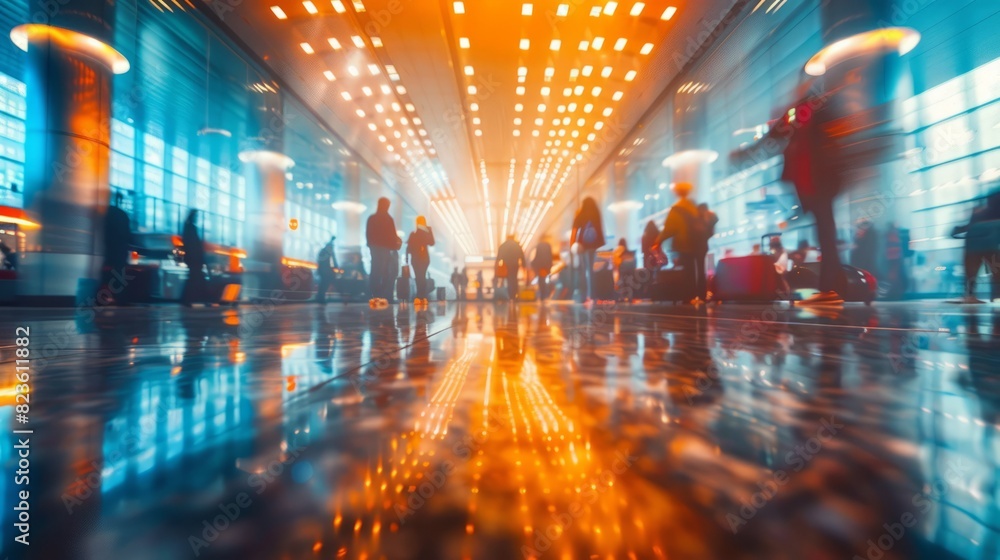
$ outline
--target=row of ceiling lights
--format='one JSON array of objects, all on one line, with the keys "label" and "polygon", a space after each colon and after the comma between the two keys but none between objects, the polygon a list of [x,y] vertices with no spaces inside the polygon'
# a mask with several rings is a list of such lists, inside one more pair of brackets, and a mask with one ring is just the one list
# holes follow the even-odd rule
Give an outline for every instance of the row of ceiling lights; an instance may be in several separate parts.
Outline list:
[{"label": "row of ceiling lights", "polygon": [[[524,242],[532,239],[544,216],[544,212],[553,206],[555,198],[565,182],[572,166],[580,161],[604,123],[599,120],[593,123],[593,129],[587,129],[587,118],[565,116],[552,119],[541,166],[532,173],[532,161],[526,161],[517,196],[513,199],[517,161],[513,157],[509,168],[501,238],[505,238],[509,232],[519,234]],[[585,86],[578,84],[565,87],[561,91],[566,98],[583,97],[588,93],[597,101],[605,89],[600,85]],[[492,217],[485,161],[480,159],[480,180],[482,187],[488,231],[492,231]],[[595,110],[594,104],[582,100],[555,105],[556,113],[576,113],[578,109],[589,115]],[[531,132],[532,137],[541,137],[546,120],[542,116],[551,105],[540,102],[536,107],[538,114],[533,121],[535,127]],[[580,41],[578,48],[581,52],[601,51],[606,38],[599,36]],[[618,7],[618,2],[608,1],[603,7],[594,6],[589,13],[594,17],[614,15]],[[571,83],[594,75],[594,65],[570,69],[569,79]],[[514,127],[513,136],[520,137],[525,120],[520,115],[513,118]],[[482,137],[481,121],[477,115],[471,119],[474,137]],[[557,70],[549,65],[543,72],[544,83],[552,83]],[[629,43],[627,38],[621,37],[615,41],[613,48],[616,52],[623,52]],[[644,2],[635,2],[629,12],[631,16],[641,16],[645,7]],[[519,66],[517,83],[525,84],[528,76],[528,66]],[[652,42],[644,42],[637,52],[644,56],[650,54],[655,46]],[[604,65],[600,72],[601,78],[610,79],[616,70],[610,65]],[[554,38],[549,41],[549,51],[558,52],[562,46],[562,39]],[[661,20],[670,20],[677,11],[675,7],[667,7],[661,14]],[[535,10],[532,3],[523,3],[521,12],[523,16],[532,16]],[[570,4],[559,4],[555,15],[563,17],[569,14]],[[453,2],[453,10],[456,15],[466,14],[464,2]],[[518,43],[519,50],[528,51],[531,47],[531,39],[521,38]],[[552,85],[542,85],[539,91],[544,99],[552,96]],[[470,43],[467,37],[458,37],[459,50],[470,49]],[[468,83],[465,90],[470,97],[479,94],[476,84]],[[463,74],[470,78],[475,76],[475,66],[463,65]],[[623,76],[625,82],[633,82],[638,71],[630,69]],[[610,98],[615,102],[622,100],[624,93],[617,89]],[[515,89],[516,96],[526,96],[525,85],[518,85]],[[609,105],[599,112],[608,118],[615,110]],[[524,113],[524,103],[516,103],[514,109],[517,114]],[[574,140],[585,133],[587,142],[578,145]],[[472,101],[473,113],[479,107]],[[512,200],[514,204],[513,216],[511,212]],[[494,236],[490,235],[492,249]],[[568,148],[575,148],[573,155]]]},{"label": "row of ceiling lights", "polygon": [[[602,6],[592,6],[589,13],[591,17],[612,16],[616,13],[619,3],[613,0],[610,0]],[[645,6],[645,2],[634,2],[628,14],[637,18],[643,13]],[[559,17],[568,17],[571,7],[569,3],[560,3],[557,7],[555,15]],[[664,9],[659,18],[665,21],[671,19],[677,11],[677,7],[669,6]],[[461,15],[465,14],[465,5],[463,1],[453,1],[453,10],[456,15]],[[523,3],[521,9],[521,15],[526,16],[531,16],[534,12],[534,7],[532,3]]]},{"label": "row of ceiling lights", "polygon": [[[459,210],[440,161],[427,159],[437,154],[425,128],[415,130],[409,126],[421,126],[422,122],[413,104],[393,97],[406,95],[406,89],[402,84],[392,85],[375,83],[375,89],[368,85],[361,86],[361,95],[353,95],[345,89],[339,93],[344,102],[356,102],[355,114],[362,119],[373,118],[367,124],[368,128],[403,167],[445,221],[466,253],[471,254],[478,252],[464,213]],[[346,66],[347,74],[354,78],[363,79],[365,74],[377,80],[384,73],[378,63],[359,64],[354,61]],[[358,49],[368,50],[365,40],[361,35],[350,35],[350,42]],[[385,65],[384,72],[391,82],[398,82],[400,78],[393,65]],[[343,51],[343,45],[337,37],[330,37],[326,40],[333,51]],[[272,6],[271,11],[279,21],[287,19],[289,15],[279,6]],[[317,15],[320,11],[313,2],[306,0],[302,4],[308,14]],[[344,14],[348,9],[342,1],[334,0],[331,5],[338,14]],[[309,56],[318,51],[308,42],[301,42],[299,46]],[[372,48],[382,48],[383,44],[379,36],[367,36]],[[363,13],[367,10],[361,0],[353,0],[352,5],[356,13]],[[376,97],[376,88],[387,98],[362,105],[363,99]],[[338,81],[332,70],[324,70],[323,75],[328,82]],[[380,115],[390,111],[404,115],[382,120]]]}]

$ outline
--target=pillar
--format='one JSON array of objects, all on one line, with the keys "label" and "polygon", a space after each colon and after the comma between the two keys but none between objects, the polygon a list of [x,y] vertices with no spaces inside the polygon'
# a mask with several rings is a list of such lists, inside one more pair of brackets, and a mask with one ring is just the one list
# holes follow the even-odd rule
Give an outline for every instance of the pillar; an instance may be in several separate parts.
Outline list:
[{"label": "pillar", "polygon": [[244,163],[247,189],[247,226],[244,231],[247,257],[244,267],[244,293],[251,298],[268,296],[271,290],[282,287],[280,276],[281,259],[284,255],[284,235],[288,228],[285,214],[286,180],[286,171],[294,166],[294,161],[283,152],[285,125],[282,95],[272,87],[264,88],[250,88],[250,133],[255,135],[245,140],[244,148],[239,155],[240,160]]},{"label": "pillar", "polygon": [[[27,114],[24,207],[29,216],[42,227],[27,231],[25,254],[20,259],[18,301],[27,304],[72,304],[77,293],[86,298],[95,293],[102,263],[102,239],[103,219],[109,200],[109,172],[112,75],[129,71],[129,62],[112,47],[115,3],[104,0],[77,0],[59,8],[46,22],[20,25],[11,31],[11,40],[26,53]],[[28,13],[49,14],[49,2],[33,0]]]},{"label": "pillar", "polygon": [[361,197],[360,180],[360,171],[358,163],[352,160],[346,163],[345,168],[343,192],[342,200],[333,203],[332,207],[336,210],[338,246],[343,247],[363,246],[363,232],[362,215],[368,208],[360,202]]},{"label": "pillar", "polygon": [[690,82],[680,88],[675,95],[673,124],[674,142],[674,152],[664,160],[663,165],[671,170],[672,183],[685,182],[693,185],[692,197],[698,199],[702,193],[707,193],[710,179],[709,165],[718,158],[718,153],[708,148],[706,97],[709,86],[705,84]]},{"label": "pillar", "polygon": [[613,218],[612,222],[614,238],[607,241],[610,246],[617,246],[619,238],[625,238],[631,250],[642,249],[638,246],[642,235],[642,225],[639,220],[639,211],[644,207],[643,203],[632,200],[614,201],[607,207]]}]

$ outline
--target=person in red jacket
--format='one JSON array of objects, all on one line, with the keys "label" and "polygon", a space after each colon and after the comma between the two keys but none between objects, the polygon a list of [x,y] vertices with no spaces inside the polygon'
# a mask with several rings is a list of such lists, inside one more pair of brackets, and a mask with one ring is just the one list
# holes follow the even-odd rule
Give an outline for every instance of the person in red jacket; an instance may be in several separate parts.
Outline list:
[{"label": "person in red jacket", "polygon": [[838,305],[844,302],[842,295],[846,287],[846,278],[840,258],[833,207],[834,201],[842,186],[841,174],[834,157],[827,151],[828,141],[817,120],[811,105],[807,100],[795,108],[795,123],[784,122],[784,126],[792,133],[784,152],[784,166],[781,179],[794,185],[803,209],[813,214],[822,257],[820,266],[819,293],[799,303],[806,305]]}]

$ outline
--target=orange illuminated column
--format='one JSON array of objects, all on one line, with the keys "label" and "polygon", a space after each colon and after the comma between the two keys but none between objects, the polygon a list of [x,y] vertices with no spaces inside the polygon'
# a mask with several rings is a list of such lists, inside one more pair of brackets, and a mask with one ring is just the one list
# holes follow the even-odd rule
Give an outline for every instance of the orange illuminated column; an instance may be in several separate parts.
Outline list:
[{"label": "orange illuminated column", "polygon": [[284,255],[284,239],[289,226],[285,214],[286,190],[286,174],[291,173],[295,162],[283,152],[286,122],[283,113],[283,100],[275,85],[268,83],[267,87],[251,88],[249,93],[252,97],[248,105],[251,109],[248,148],[238,155],[244,166],[247,188],[247,221],[245,245],[248,251],[243,282],[248,295],[252,297],[266,295],[272,290],[281,288],[280,273],[281,259]]},{"label": "orange illuminated column", "polygon": [[111,46],[114,27],[114,3],[90,0],[59,4],[56,10],[46,9],[47,2],[31,2],[29,13],[44,15],[32,19],[43,22],[17,26],[10,33],[11,40],[25,52],[27,102],[24,206],[28,216],[42,227],[27,231],[26,250],[20,261],[18,296],[21,301],[45,304],[72,304],[77,293],[87,298],[95,283],[86,281],[99,278],[102,247],[102,219],[109,200],[109,170],[112,75],[129,70],[129,62]]}]

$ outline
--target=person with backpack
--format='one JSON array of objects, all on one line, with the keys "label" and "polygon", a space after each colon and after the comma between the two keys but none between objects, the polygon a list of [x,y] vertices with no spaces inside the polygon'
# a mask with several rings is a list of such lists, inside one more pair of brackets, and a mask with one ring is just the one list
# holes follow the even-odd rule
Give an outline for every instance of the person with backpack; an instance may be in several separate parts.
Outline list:
[{"label": "person with backpack", "polygon": [[407,242],[407,255],[408,263],[412,266],[417,290],[414,301],[414,305],[424,305],[428,304],[427,273],[430,264],[429,246],[433,246],[435,242],[432,229],[428,225],[424,216],[417,216],[416,221],[416,228],[409,236]]},{"label": "person with backpack", "polygon": [[584,290],[581,297],[585,303],[593,300],[593,275],[597,249],[604,245],[605,238],[600,210],[595,200],[591,197],[587,197],[583,201],[579,210],[573,220],[570,244],[578,246],[579,263],[584,275]]},{"label": "person with backpack", "polygon": [[692,303],[704,302],[707,297],[707,280],[705,276],[705,255],[707,251],[708,240],[714,227],[714,223],[710,224],[707,217],[702,215],[698,207],[690,198],[690,194],[693,189],[691,183],[681,182],[673,185],[673,190],[678,199],[669,211],[663,228],[653,244],[658,247],[668,239],[672,239],[672,249],[677,255],[677,263],[682,267],[695,290],[696,295]]},{"label": "person with backpack", "polygon": [[505,278],[508,296],[511,301],[517,301],[519,294],[518,276],[521,266],[527,262],[521,246],[515,239],[514,235],[508,235],[506,240],[500,246],[497,252],[498,276]]}]

